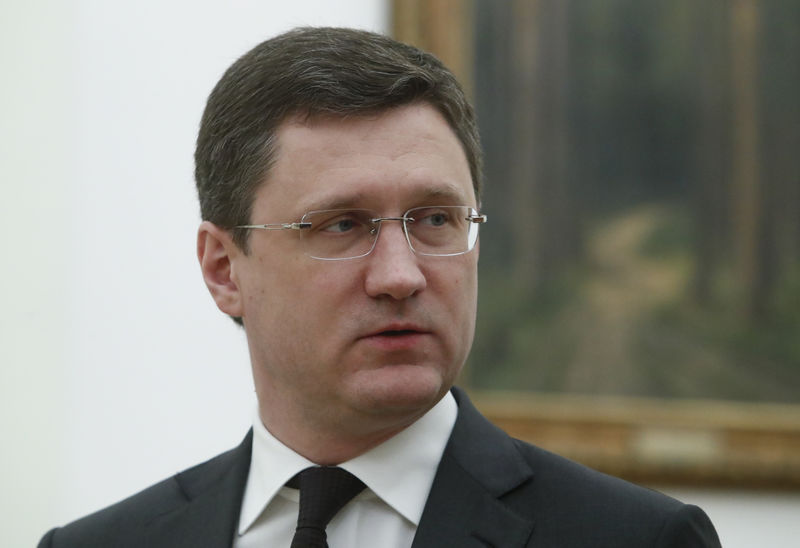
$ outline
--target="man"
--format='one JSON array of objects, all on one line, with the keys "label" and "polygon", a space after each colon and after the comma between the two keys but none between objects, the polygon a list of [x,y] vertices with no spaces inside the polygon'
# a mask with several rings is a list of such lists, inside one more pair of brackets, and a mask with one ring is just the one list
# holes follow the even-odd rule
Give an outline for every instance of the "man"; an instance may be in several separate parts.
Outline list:
[{"label": "man", "polygon": [[[264,42],[234,63],[212,92],[202,120],[196,151],[196,176],[203,220],[198,231],[198,255],[204,279],[218,307],[245,327],[259,407],[253,428],[239,447],[90,516],[49,532],[39,546],[189,547],[318,546],[375,547],[557,546],[676,547],[719,545],[714,529],[702,510],[590,470],[509,437],[487,422],[453,384],[469,353],[475,324],[477,292],[478,228],[487,218],[479,213],[480,149],[473,111],[452,75],[432,56],[378,35],[350,29],[299,29]],[[319,523],[311,524],[309,499],[317,496],[317,478],[325,475],[348,490]]]}]

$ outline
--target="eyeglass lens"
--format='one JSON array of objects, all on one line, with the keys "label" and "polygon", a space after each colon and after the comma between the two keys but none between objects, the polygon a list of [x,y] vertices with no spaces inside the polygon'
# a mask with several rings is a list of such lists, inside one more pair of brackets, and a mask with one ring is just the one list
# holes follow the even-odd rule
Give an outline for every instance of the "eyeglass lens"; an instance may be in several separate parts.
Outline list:
[{"label": "eyeglass lens", "polygon": [[371,252],[377,239],[381,223],[389,221],[403,221],[405,234],[411,249],[416,253],[424,255],[456,255],[468,252],[473,248],[477,238],[478,226],[469,219],[477,214],[473,208],[462,206],[415,207],[400,218],[381,218],[375,211],[360,209],[312,211],[303,216],[302,222],[311,222],[311,227],[300,234],[307,254],[317,259],[344,259],[361,257]]}]

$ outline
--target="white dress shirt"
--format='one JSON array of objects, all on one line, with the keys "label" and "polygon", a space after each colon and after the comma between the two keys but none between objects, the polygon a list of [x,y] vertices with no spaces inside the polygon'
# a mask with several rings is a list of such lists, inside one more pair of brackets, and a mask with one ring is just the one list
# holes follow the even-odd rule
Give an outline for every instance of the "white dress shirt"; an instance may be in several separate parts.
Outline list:
[{"label": "white dress shirt", "polygon": [[[359,478],[368,487],[344,507],[327,526],[328,545],[332,548],[350,548],[378,546],[382,548],[410,548],[440,460],[457,416],[457,405],[450,392],[425,415],[403,431],[364,454],[339,465]],[[265,428],[256,412],[253,428],[252,458],[243,500],[237,535],[233,544],[234,548],[289,547],[295,530],[299,506],[299,491],[284,486],[286,482],[298,472],[314,464],[280,442]]]}]

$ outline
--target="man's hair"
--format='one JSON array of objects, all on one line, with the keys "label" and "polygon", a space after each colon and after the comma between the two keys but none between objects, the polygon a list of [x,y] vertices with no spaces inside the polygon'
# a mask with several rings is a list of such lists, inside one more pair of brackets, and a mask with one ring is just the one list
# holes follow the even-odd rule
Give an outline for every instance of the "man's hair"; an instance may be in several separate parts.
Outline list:
[{"label": "man's hair", "polygon": [[[298,28],[263,42],[237,60],[225,73],[210,94],[201,122],[195,154],[195,173],[202,218],[226,229],[249,223],[255,193],[275,159],[276,130],[289,117],[341,116],[367,115],[420,101],[430,104],[442,114],[462,144],[470,168],[476,199],[481,195],[481,150],[474,112],[453,74],[433,55],[372,32],[341,28]],[[234,230],[233,237],[237,245],[247,252],[247,231]]]}]

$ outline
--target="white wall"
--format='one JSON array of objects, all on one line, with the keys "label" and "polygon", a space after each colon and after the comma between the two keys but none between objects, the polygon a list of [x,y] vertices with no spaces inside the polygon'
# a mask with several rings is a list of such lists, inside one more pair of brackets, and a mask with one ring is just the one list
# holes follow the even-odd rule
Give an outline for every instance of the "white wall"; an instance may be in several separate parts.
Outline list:
[{"label": "white wall", "polygon": [[[125,2],[42,0],[0,4],[0,263],[0,517],[0,547],[31,547],[46,529],[92,511],[237,443],[249,424],[254,403],[243,334],[216,310],[202,283],[193,251],[198,215],[192,177],[193,142],[205,98],[225,68],[239,55],[266,37],[301,24],[340,24],[386,31],[387,2],[374,0],[327,1],[323,0],[202,2],[185,0]],[[726,547],[786,546],[797,537],[800,495],[683,491],[676,494],[705,508],[717,524]]]},{"label": "white wall", "polygon": [[2,445],[0,456],[0,547],[33,546],[47,528],[83,515],[236,444],[248,428],[254,404],[246,349],[239,329],[217,311],[202,282],[193,251],[199,217],[192,176],[194,139],[205,100],[220,75],[237,57],[263,39],[295,26],[310,24],[344,25],[387,31],[387,2],[371,0],[216,1],[173,1],[41,0],[0,3],[0,50],[2,72],[0,90],[0,304],[0,393]]}]

